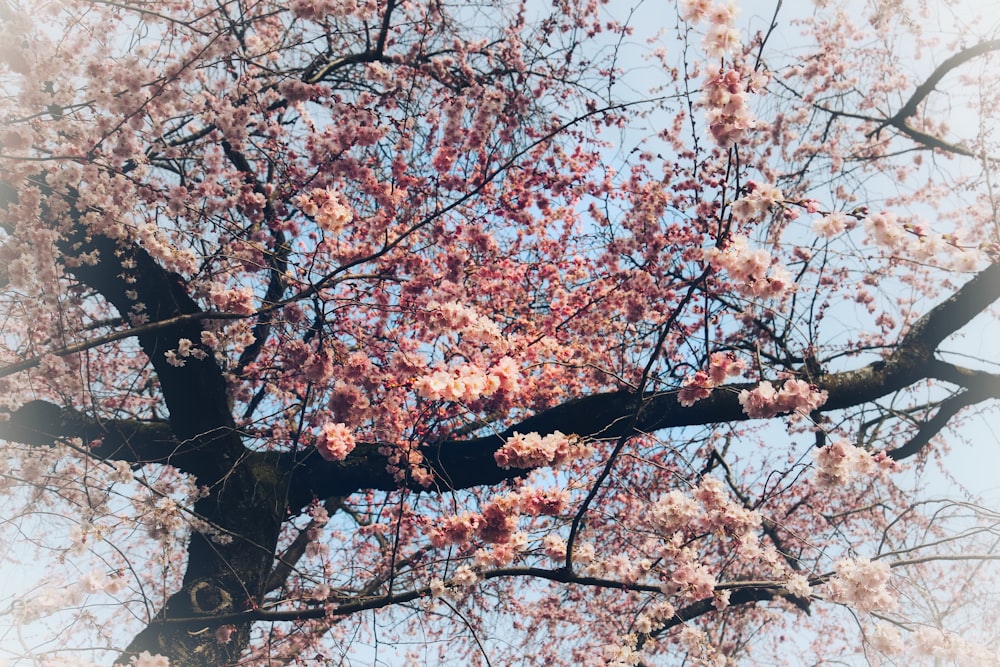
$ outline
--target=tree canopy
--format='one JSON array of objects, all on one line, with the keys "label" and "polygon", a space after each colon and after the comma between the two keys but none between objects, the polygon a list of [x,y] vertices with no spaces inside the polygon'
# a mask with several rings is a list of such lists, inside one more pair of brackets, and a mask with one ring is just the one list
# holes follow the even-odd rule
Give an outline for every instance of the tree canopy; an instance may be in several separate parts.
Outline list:
[{"label": "tree canopy", "polygon": [[0,659],[15,665],[119,664],[152,667],[345,664],[638,665],[810,664],[852,654],[861,662],[997,664],[1000,630],[981,610],[996,607],[997,510],[973,494],[929,480],[954,474],[948,452],[960,446],[995,466],[998,440],[987,428],[1000,397],[994,306],[999,298],[1000,12],[957,1],[745,2],[686,0],[661,3],[409,0],[5,0],[0,9],[0,554],[25,582],[0,597]]}]

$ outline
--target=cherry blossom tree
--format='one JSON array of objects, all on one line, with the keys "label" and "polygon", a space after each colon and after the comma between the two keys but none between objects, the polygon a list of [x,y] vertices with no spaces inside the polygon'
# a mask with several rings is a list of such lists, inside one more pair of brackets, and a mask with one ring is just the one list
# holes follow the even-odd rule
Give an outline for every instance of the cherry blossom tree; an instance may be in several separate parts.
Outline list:
[{"label": "cherry blossom tree", "polygon": [[382,664],[599,665],[813,663],[829,657],[996,665],[999,633],[980,613],[998,602],[992,592],[1000,515],[976,498],[916,493],[964,439],[987,461],[992,444],[975,425],[994,416],[1000,385],[995,347],[974,345],[1000,295],[996,122],[1000,107],[998,19],[954,2],[817,2],[807,14],[776,2],[666,1],[631,12],[621,3],[272,0],[7,0],[0,5],[0,173],[0,419],[3,558],[25,581],[0,600],[0,658],[15,664],[229,665]]}]

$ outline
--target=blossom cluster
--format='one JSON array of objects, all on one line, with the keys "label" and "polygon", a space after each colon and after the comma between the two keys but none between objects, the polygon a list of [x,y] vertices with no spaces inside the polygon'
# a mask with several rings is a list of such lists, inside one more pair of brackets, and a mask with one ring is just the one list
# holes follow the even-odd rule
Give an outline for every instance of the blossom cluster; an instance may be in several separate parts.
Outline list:
[{"label": "blossom cluster", "polygon": [[84,573],[75,583],[61,586],[47,585],[42,587],[31,597],[21,600],[17,608],[17,614],[22,622],[26,622],[49,615],[72,606],[80,605],[88,595],[102,593],[110,595],[118,595],[126,589],[126,578],[117,574],[109,576],[107,572],[98,569]]},{"label": "blossom cluster", "polygon": [[195,347],[193,342],[186,338],[179,338],[177,349],[165,351],[164,356],[169,364],[176,367],[184,367],[187,358],[202,359],[207,358],[207,353],[202,349]]},{"label": "blossom cluster", "polygon": [[759,218],[769,211],[776,205],[781,204],[784,200],[781,190],[770,184],[763,184],[750,180],[746,188],[747,195],[733,202],[731,207],[732,213],[741,220],[753,220]]},{"label": "blossom cluster", "polygon": [[830,487],[844,485],[857,476],[867,476],[892,469],[895,463],[882,453],[874,456],[867,450],[853,445],[845,439],[840,439],[812,451],[816,468],[817,480],[821,486]]},{"label": "blossom cluster", "polygon": [[847,604],[861,612],[890,611],[896,607],[896,600],[889,591],[888,586],[890,579],[890,567],[886,561],[875,561],[865,558],[851,559],[840,559],[835,565],[835,575],[828,583],[832,598],[839,602]]},{"label": "blossom cluster", "polygon": [[703,259],[717,269],[725,270],[735,283],[734,288],[744,296],[753,297],[778,297],[791,287],[793,282],[786,268],[776,263],[768,251],[762,248],[752,248],[747,237],[735,233],[722,248],[712,247],[703,251]]},{"label": "blossom cluster", "polygon": [[975,271],[981,263],[981,252],[975,248],[962,247],[955,235],[942,235],[913,222],[903,222],[892,212],[879,212],[867,216],[862,222],[869,241],[884,248],[893,253],[922,261],[934,261],[943,262],[947,268],[962,271]]},{"label": "blossom cluster", "polygon": [[993,666],[1000,664],[1000,658],[995,649],[991,650],[987,645],[973,642],[957,634],[932,627],[921,627],[914,633],[912,647],[914,653],[922,658],[933,658],[936,664],[951,664],[960,665],[964,667]]},{"label": "blossom cluster", "polygon": [[255,298],[251,290],[245,287],[228,288],[213,283],[208,294],[208,302],[219,312],[246,315],[255,313]]},{"label": "blossom cluster", "polygon": [[160,497],[151,502],[144,520],[149,536],[165,544],[167,543],[184,530],[187,524],[180,505],[171,498],[167,497]]},{"label": "blossom cluster", "polygon": [[647,518],[651,528],[662,537],[659,555],[662,560],[670,564],[670,569],[662,573],[662,590],[668,594],[679,594],[691,600],[698,600],[716,596],[719,608],[727,604],[726,597],[716,590],[717,582],[715,574],[690,544],[692,536],[711,534],[721,537],[726,536],[733,540],[735,552],[748,559],[774,560],[761,547],[757,533],[762,521],[760,514],[735,501],[725,489],[723,482],[713,476],[706,476],[688,493],[675,489],[664,494],[651,505]]},{"label": "blossom cluster", "polygon": [[765,380],[752,390],[742,390],[739,394],[738,399],[746,415],[751,418],[770,418],[779,414],[793,412],[806,415],[826,403],[828,393],[800,379],[790,379],[785,381],[780,390],[776,390],[771,382]]},{"label": "blossom cluster", "polygon": [[715,477],[705,476],[689,495],[675,489],[664,494],[650,507],[649,520],[662,534],[669,535],[676,532],[701,533],[711,532],[742,536],[760,527],[761,518],[759,514],[733,502],[724,489],[723,483]]},{"label": "blossom cluster", "polygon": [[510,357],[504,357],[488,370],[474,363],[464,363],[452,369],[437,370],[416,380],[413,386],[418,395],[426,399],[437,400],[470,402],[483,397],[488,397],[500,391],[512,394],[520,389],[520,372],[515,362]]},{"label": "blossom cluster", "polygon": [[345,228],[353,219],[353,212],[341,193],[330,188],[318,189],[302,194],[295,198],[295,205],[306,215],[312,217],[325,232],[336,234]]},{"label": "blossom cluster", "polygon": [[543,437],[536,432],[525,434],[515,433],[507,439],[504,445],[494,453],[494,459],[502,469],[519,468],[527,469],[548,466],[557,466],[573,457],[584,455],[589,451],[577,438],[556,431]]},{"label": "blossom cluster", "polygon": [[885,623],[880,623],[867,633],[867,641],[871,647],[885,655],[898,656],[909,654],[916,659],[914,664],[930,658],[936,664],[962,665],[964,667],[990,667],[1000,664],[1000,654],[981,643],[971,641],[955,633],[934,627],[924,626],[915,630],[904,640],[898,628]]},{"label": "blossom cluster", "polygon": [[732,25],[739,9],[734,2],[714,2],[710,0],[683,0],[680,4],[681,17],[686,21],[693,24],[703,22],[709,23],[703,42],[704,51],[712,58],[719,58],[735,51],[740,44],[740,32]]},{"label": "blossom cluster", "polygon": [[373,11],[370,2],[342,2],[335,0],[293,0],[288,3],[288,8],[295,18],[315,21],[324,20],[331,20],[339,18],[345,18],[353,16],[364,17]]},{"label": "blossom cluster", "polygon": [[710,355],[708,371],[700,371],[685,379],[684,384],[678,395],[678,402],[685,407],[689,407],[699,400],[706,398],[710,395],[712,388],[722,384],[727,378],[741,375],[746,368],[745,362],[737,357],[733,352],[716,352]]},{"label": "blossom cluster", "polygon": [[754,119],[747,104],[745,85],[738,70],[731,69],[724,72],[720,70],[713,76],[709,77],[704,86],[705,93],[701,103],[707,108],[706,115],[712,137],[720,146],[730,146],[741,140],[746,132],[754,127]]},{"label": "blossom cluster", "polygon": [[851,229],[856,225],[855,221],[845,213],[840,211],[836,211],[828,214],[816,221],[813,225],[813,230],[820,235],[829,238]]},{"label": "blossom cluster", "polygon": [[464,305],[457,302],[451,302],[439,303],[434,301],[428,304],[430,311],[430,323],[438,330],[459,332],[465,340],[488,343],[494,346],[503,339],[499,326],[489,318]]},{"label": "blossom cluster", "polygon": [[[467,544],[477,538],[487,543],[499,545],[506,544],[519,551],[528,543],[522,534],[515,533],[521,513],[533,516],[544,515],[555,516],[563,512],[568,504],[568,492],[562,488],[540,489],[528,486],[519,491],[497,497],[484,506],[480,512],[467,511],[442,519],[429,533],[431,543],[436,547]],[[565,555],[565,543],[548,545],[557,550],[561,547],[561,555]],[[514,554],[510,553],[502,560],[509,562]]]},{"label": "blossom cluster", "polygon": [[[142,651],[141,653],[130,658],[128,663],[129,667],[170,667],[169,659],[165,656],[158,654],[152,654],[147,651]],[[72,658],[65,656],[59,656],[52,658],[43,658],[39,664],[43,667],[98,667],[99,664],[84,660]],[[0,660],[0,665],[6,666],[8,664],[5,660]]]},{"label": "blossom cluster", "polygon": [[342,461],[356,446],[356,441],[350,428],[345,423],[326,423],[321,428],[315,440],[315,446],[321,457],[328,461]]}]

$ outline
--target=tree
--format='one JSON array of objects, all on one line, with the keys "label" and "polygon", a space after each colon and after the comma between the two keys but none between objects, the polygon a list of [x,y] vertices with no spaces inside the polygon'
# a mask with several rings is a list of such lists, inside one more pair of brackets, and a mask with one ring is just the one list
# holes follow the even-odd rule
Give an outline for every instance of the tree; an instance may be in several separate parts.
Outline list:
[{"label": "tree", "polygon": [[[939,659],[994,664],[997,635],[974,611],[990,601],[997,514],[972,499],[944,502],[913,496],[912,488],[976,418],[995,414],[1000,358],[957,354],[960,336],[985,323],[1000,291],[996,121],[995,21],[898,2],[816,8],[792,49],[783,3],[741,15],[725,2],[682,0],[645,57],[648,78],[636,78],[637,19],[598,3],[339,2],[71,0],[2,7],[2,270],[1,399],[6,559],[51,563],[49,583],[5,599],[14,664],[79,659],[142,665],[344,664],[367,644],[414,664],[715,664],[775,654],[796,664],[853,649],[874,661],[910,645]],[[925,26],[962,29],[951,43]],[[964,132],[945,127],[952,112]]]}]

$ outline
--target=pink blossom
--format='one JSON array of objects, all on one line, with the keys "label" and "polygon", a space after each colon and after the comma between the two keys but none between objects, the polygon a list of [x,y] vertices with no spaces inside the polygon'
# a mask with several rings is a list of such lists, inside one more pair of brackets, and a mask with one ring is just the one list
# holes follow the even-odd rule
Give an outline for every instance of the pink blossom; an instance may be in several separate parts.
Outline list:
[{"label": "pink blossom", "polygon": [[561,560],[565,558],[566,554],[566,542],[562,537],[556,534],[548,534],[542,539],[543,548],[546,555],[550,558],[557,560]]},{"label": "pink blossom", "polygon": [[886,561],[875,561],[865,558],[852,559],[846,558],[838,561],[835,565],[835,575],[828,583],[833,599],[851,606],[862,612],[883,611],[891,611],[897,607],[896,602],[888,588],[890,577],[890,567]]},{"label": "pink blossom", "polygon": [[490,374],[497,378],[499,382],[499,389],[509,395],[516,395],[520,389],[521,373],[517,364],[512,358],[505,356],[500,359],[490,370]]},{"label": "pink blossom", "polygon": [[826,392],[818,390],[815,386],[802,380],[793,378],[785,381],[777,397],[777,401],[781,412],[799,412],[803,414],[808,414],[825,403],[827,396]]},{"label": "pink blossom", "polygon": [[520,505],[525,514],[536,515],[559,515],[565,508],[569,501],[569,490],[559,488],[539,489],[532,487],[527,487],[520,492]]},{"label": "pink blossom", "polygon": [[463,564],[456,569],[451,581],[457,586],[473,586],[479,579],[477,573],[468,565]]},{"label": "pink blossom", "polygon": [[863,225],[870,238],[876,243],[890,250],[894,250],[903,237],[904,229],[897,219],[896,215],[890,212],[882,212],[868,216],[863,221]]},{"label": "pink blossom", "polygon": [[465,512],[460,515],[445,518],[440,525],[434,528],[430,533],[431,543],[438,548],[450,544],[466,544],[483,524],[483,516],[477,513]]},{"label": "pink blossom", "polygon": [[848,483],[854,476],[870,476],[876,469],[878,464],[869,452],[859,447],[854,446],[848,441],[844,439],[839,439],[822,447],[813,449],[812,454],[816,465],[817,482],[822,486],[829,487],[842,485]]},{"label": "pink blossom", "polygon": [[438,598],[444,595],[447,589],[447,587],[441,579],[434,577],[429,584],[429,590],[431,598]]},{"label": "pink blossom", "polygon": [[653,523],[667,535],[693,525],[702,515],[702,509],[696,501],[677,490],[672,490],[662,496],[652,505],[649,515]]},{"label": "pink blossom", "polygon": [[353,219],[353,211],[347,204],[342,194],[335,190],[327,188],[325,189],[314,189],[308,193],[300,195],[295,198],[295,203],[303,213],[315,219],[316,223],[326,232],[336,234],[345,228]]},{"label": "pink blossom", "polygon": [[517,509],[515,505],[501,497],[495,500],[485,507],[482,512],[482,522],[479,527],[479,535],[486,543],[502,543],[508,541],[516,528],[518,519]]},{"label": "pink blossom", "polygon": [[302,371],[304,376],[310,381],[316,383],[322,383],[331,377],[334,371],[333,362],[333,356],[329,350],[323,349],[314,354],[310,355],[302,365]]},{"label": "pink blossom", "polygon": [[712,382],[716,385],[722,384],[727,378],[741,375],[746,370],[746,363],[740,359],[732,352],[715,352],[710,355],[709,369],[708,373]]},{"label": "pink blossom", "polygon": [[826,237],[832,237],[843,232],[849,228],[849,217],[844,213],[838,211],[825,216],[814,223],[813,228],[816,233]]},{"label": "pink blossom", "polygon": [[236,632],[236,627],[232,625],[222,625],[217,628],[215,632],[215,638],[218,643],[223,644],[229,643],[232,640],[233,636]]},{"label": "pink blossom", "polygon": [[[955,633],[934,627],[924,626],[918,628],[908,639],[907,645],[916,658],[932,658],[936,664],[961,665],[963,667],[995,667],[997,663],[997,652],[981,642],[971,641]],[[890,634],[889,649],[898,648],[901,641],[893,642]]]},{"label": "pink blossom", "polygon": [[903,645],[902,638],[899,631],[887,623],[878,623],[872,631],[868,633],[868,640],[872,648],[886,655],[893,655],[901,653],[903,649]]},{"label": "pink blossom", "polygon": [[137,656],[133,656],[130,660],[129,664],[133,667],[171,667],[167,657],[158,654],[154,655],[147,651],[143,651]]},{"label": "pink blossom", "polygon": [[[753,127],[754,121],[746,102],[745,85],[741,80],[741,74],[736,70],[718,71],[708,77],[704,86],[705,93],[702,102],[706,109],[706,115],[712,137],[721,146],[729,146],[739,141],[747,130]],[[721,54],[735,46],[739,36],[727,28],[717,27],[708,48],[715,50]]]},{"label": "pink blossom", "polygon": [[741,390],[738,399],[745,413],[752,418],[770,418],[782,413],[793,412],[806,415],[824,404],[827,399],[827,392],[798,379],[791,379],[784,382],[781,390],[777,391],[769,381],[764,381],[752,390]]},{"label": "pink blossom", "polygon": [[801,574],[794,574],[786,581],[785,586],[786,590],[792,595],[802,598],[809,598],[812,594],[812,588],[807,578]]},{"label": "pink blossom", "polygon": [[498,465],[504,469],[515,468],[535,468],[545,466],[556,466],[565,461],[577,450],[584,449],[578,447],[575,439],[557,431],[544,437],[536,433],[521,434],[515,433],[507,439],[504,445],[494,453],[494,457]]},{"label": "pink blossom", "polygon": [[713,7],[713,0],[681,0],[679,7],[681,13],[681,17],[685,20],[692,23],[696,23],[707,18]]},{"label": "pink blossom", "polygon": [[739,402],[743,408],[744,413],[751,418],[769,418],[778,414],[779,410],[777,406],[777,392],[769,381],[764,381],[752,390],[741,390],[738,396]]},{"label": "pink blossom", "polygon": [[492,396],[502,389],[513,391],[518,389],[519,374],[513,361],[506,358],[501,359],[497,366],[487,371],[475,364],[465,363],[451,370],[438,370],[417,379],[412,386],[419,396],[432,400],[442,400],[456,402],[471,402],[483,397]]},{"label": "pink blossom", "polygon": [[770,254],[764,248],[752,248],[747,237],[740,235],[732,235],[727,243],[722,249],[714,247],[705,250],[703,254],[705,260],[715,267],[726,271],[735,283],[734,287],[746,296],[769,297],[779,297],[790,287],[791,283],[784,268],[774,263]]},{"label": "pink blossom", "polygon": [[246,288],[240,288],[228,289],[214,284],[209,295],[209,301],[221,312],[245,315],[255,313],[253,292]]},{"label": "pink blossom", "polygon": [[713,25],[706,33],[703,43],[703,47],[705,51],[710,57],[717,58],[723,57],[734,52],[740,47],[742,35],[739,30],[734,27],[726,25]]},{"label": "pink blossom", "polygon": [[692,376],[686,378],[683,386],[678,393],[678,402],[685,407],[689,407],[698,401],[708,397],[711,393],[711,390],[715,383],[711,381],[708,374],[703,371],[699,371]]},{"label": "pink blossom", "polygon": [[683,563],[672,572],[670,580],[679,587],[682,594],[692,599],[703,599],[713,595],[717,581],[705,565],[689,561]]},{"label": "pink blossom", "polygon": [[327,423],[322,426],[316,439],[315,446],[322,458],[329,461],[341,461],[355,448],[356,442],[352,431],[345,423]]}]

